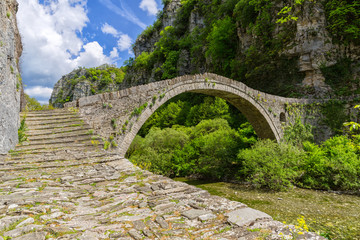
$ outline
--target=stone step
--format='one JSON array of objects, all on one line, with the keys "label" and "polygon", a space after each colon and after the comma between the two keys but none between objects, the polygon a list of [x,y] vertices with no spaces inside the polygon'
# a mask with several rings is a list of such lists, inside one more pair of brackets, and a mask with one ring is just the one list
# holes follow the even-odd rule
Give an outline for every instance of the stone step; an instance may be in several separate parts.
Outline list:
[{"label": "stone step", "polygon": [[17,150],[13,151],[9,154],[12,158],[16,158],[18,159],[23,157],[24,156],[40,155],[49,154],[56,154],[59,152],[69,151],[88,152],[99,151],[103,151],[103,144],[99,144],[98,146],[95,146],[91,144],[85,147],[83,146],[72,146],[71,148],[67,147],[62,147],[54,149],[52,148],[45,149],[27,150]]},{"label": "stone step", "polygon": [[30,143],[33,143],[33,141],[49,140],[58,139],[69,138],[78,136],[79,137],[87,136],[90,138],[91,138],[91,134],[88,133],[90,132],[83,130],[79,131],[72,131],[63,133],[51,134],[44,134],[33,136],[28,136],[28,141],[29,139]]},{"label": "stone step", "polygon": [[117,153],[103,150],[99,151],[94,151],[84,152],[78,153],[80,152],[74,152],[60,151],[56,153],[48,154],[34,154],[15,156],[11,157],[9,156],[3,160],[0,164],[1,165],[9,165],[30,163],[34,163],[51,162],[58,161],[77,160],[89,158],[95,158],[108,156],[117,155]]},{"label": "stone step", "polygon": [[77,121],[79,122],[71,123],[60,123],[48,125],[43,125],[29,126],[29,132],[33,132],[39,130],[50,130],[62,128],[63,129],[73,127],[87,126],[83,122]]},{"label": "stone step", "polygon": [[48,117],[26,117],[26,122],[29,123],[39,121],[39,122],[43,121],[45,122],[50,120],[54,121],[56,120],[60,121],[66,119],[80,119],[80,117],[76,115],[72,114],[68,115],[63,115]]},{"label": "stone step", "polygon": [[35,146],[30,145],[26,146],[22,146],[16,147],[15,152],[29,152],[41,150],[55,150],[63,148],[67,149],[71,149],[74,147],[86,147],[93,146],[90,140],[80,143],[69,142],[59,143],[50,144],[34,145]]},{"label": "stone step", "polygon": [[81,126],[72,127],[60,128],[51,129],[37,130],[31,130],[31,129],[25,132],[28,136],[29,137],[36,137],[40,136],[53,135],[67,133],[74,132],[72,133],[83,132],[87,132],[92,129],[90,127],[90,126],[86,124],[85,124]]},{"label": "stone step", "polygon": [[0,171],[4,172],[5,171],[17,171],[33,169],[37,169],[58,168],[69,168],[71,167],[84,165],[91,164],[105,163],[109,162],[118,161],[120,157],[116,156],[105,156],[107,157],[94,158],[78,160],[57,161],[55,162],[48,162],[21,164],[11,165],[13,166],[6,165],[0,166]]},{"label": "stone step", "polygon": [[52,109],[54,110],[49,110],[35,111],[21,112],[20,115],[37,115],[35,116],[42,115],[52,115],[57,114],[72,113],[72,112],[65,109]]},{"label": "stone step", "polygon": [[32,134],[27,134],[29,141],[45,139],[44,140],[59,138],[70,137],[77,136],[81,136],[86,135],[91,137],[93,135],[93,131],[90,131],[90,129],[81,129],[80,127],[80,129],[73,131],[64,131],[56,133],[50,132],[40,134],[38,133],[32,132]]},{"label": "stone step", "polygon": [[61,137],[45,139],[41,139],[31,140],[25,143],[22,143],[24,144],[18,147],[20,148],[26,146],[35,146],[42,145],[57,144],[68,143],[70,144],[74,142],[75,143],[94,140],[99,140],[98,136],[97,138],[96,136],[93,140],[91,136],[86,134],[81,134],[83,135],[78,135],[65,137]]},{"label": "stone step", "polygon": [[79,124],[83,123],[83,120],[81,118],[77,117],[75,118],[70,118],[59,120],[54,120],[38,121],[26,121],[26,123],[29,129],[30,128],[34,127],[36,128],[39,126],[45,126],[43,125],[49,126],[56,125],[61,123],[62,124],[72,125],[73,124]]}]

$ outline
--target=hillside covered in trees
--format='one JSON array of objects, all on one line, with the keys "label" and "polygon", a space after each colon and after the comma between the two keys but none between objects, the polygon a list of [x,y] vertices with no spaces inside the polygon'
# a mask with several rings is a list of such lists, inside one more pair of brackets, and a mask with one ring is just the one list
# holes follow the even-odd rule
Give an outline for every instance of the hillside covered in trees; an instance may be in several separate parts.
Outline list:
[{"label": "hillside covered in trees", "polygon": [[138,84],[172,78],[180,75],[212,72],[241,81],[253,88],[269,93],[286,96],[316,95],[320,96],[332,94],[343,95],[358,93],[359,79],[360,41],[360,3],[356,1],[331,0],[327,1],[293,0],[280,1],[254,0],[166,0],[164,10],[158,14],[158,20],[139,36],[134,46],[135,59],[130,59],[127,64],[129,67],[125,79],[133,84]]},{"label": "hillside covered in trees", "polygon": [[[167,79],[182,75],[210,72],[225,76],[240,81],[257,90],[282,96],[299,97],[309,96],[326,97],[337,95],[350,95],[359,93],[360,63],[360,5],[359,1],[345,0],[314,1],[310,0],[271,0],[164,0],[164,9],[159,13],[156,21],[139,35],[133,47],[135,58],[130,58],[121,69],[120,75],[110,77],[105,72],[103,78],[99,71],[104,69],[99,67],[96,74],[86,74],[78,70],[62,78],[55,86],[50,103],[61,106],[63,102],[75,100],[82,96],[92,95],[100,92],[116,90],[126,87]],[[79,87],[85,93],[73,95]],[[94,72],[90,69],[86,72]]]}]

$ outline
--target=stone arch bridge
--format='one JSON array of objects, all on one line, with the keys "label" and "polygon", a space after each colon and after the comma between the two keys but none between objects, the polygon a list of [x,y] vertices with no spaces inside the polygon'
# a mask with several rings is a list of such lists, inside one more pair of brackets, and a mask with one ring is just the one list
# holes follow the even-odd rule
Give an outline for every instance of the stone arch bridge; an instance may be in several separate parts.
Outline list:
[{"label": "stone arch bridge", "polygon": [[109,139],[112,134],[118,144],[119,154],[124,156],[137,133],[149,117],[163,104],[172,98],[184,92],[195,92],[220,97],[226,100],[235,106],[246,117],[253,127],[260,138],[267,138],[280,141],[284,134],[283,128],[293,120],[293,114],[289,110],[292,105],[292,111],[297,108],[301,115],[313,115],[312,120],[320,116],[313,111],[304,111],[302,106],[314,104],[314,100],[302,99],[286,98],[268,94],[255,90],[240,82],[229,79],[215,74],[206,73],[199,75],[183,76],[168,80],[154,82],[125,89],[116,92],[106,93],[81,98],[76,101],[65,104],[65,108],[75,107],[79,107],[79,112],[82,117],[96,132],[99,135],[105,139]]}]

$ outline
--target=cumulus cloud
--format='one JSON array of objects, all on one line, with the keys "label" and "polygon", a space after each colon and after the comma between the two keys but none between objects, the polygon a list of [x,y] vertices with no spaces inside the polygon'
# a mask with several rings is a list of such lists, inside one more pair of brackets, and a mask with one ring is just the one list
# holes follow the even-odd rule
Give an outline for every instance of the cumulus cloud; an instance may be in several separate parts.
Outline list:
[{"label": "cumulus cloud", "polygon": [[106,34],[109,34],[115,37],[118,37],[120,35],[119,31],[118,31],[112,26],[107,23],[106,23],[101,27],[101,31]]},{"label": "cumulus cloud", "polygon": [[34,86],[36,87],[32,87],[25,89],[25,93],[31,96],[35,97],[39,97],[50,98],[51,94],[53,89],[51,88],[39,86]]},{"label": "cumulus cloud", "polygon": [[112,1],[113,0],[99,0],[100,2],[110,10],[126,19],[131,22],[137,25],[143,29],[147,28],[146,27],[146,24],[141,21],[122,0],[118,0],[120,4],[119,6],[114,4]]},{"label": "cumulus cloud", "polygon": [[[38,0],[18,0],[19,4],[18,18],[19,26],[24,46],[24,50],[22,58],[22,73],[24,81],[28,85],[34,85],[53,86],[58,79],[63,75],[68,73],[79,66],[92,67],[100,65],[104,63],[111,63],[111,58],[105,55],[101,46],[96,42],[90,42],[85,44],[83,39],[80,37],[83,29],[89,21],[87,15],[86,0],[62,0],[46,1],[41,5]],[[35,96],[36,92],[31,92],[30,88],[29,95]],[[45,96],[49,92],[40,92]]]},{"label": "cumulus cloud", "polygon": [[119,53],[117,48],[114,47],[112,51],[110,53],[110,58],[113,59],[117,59],[119,57]]},{"label": "cumulus cloud", "polygon": [[159,11],[158,6],[155,0],[142,0],[139,7],[143,10],[148,12],[149,15],[156,15],[158,11]]},{"label": "cumulus cloud", "polygon": [[84,51],[80,53],[78,57],[73,61],[77,66],[90,67],[98,66],[104,63],[108,63],[112,60],[103,53],[103,48],[100,46],[98,42],[90,42],[83,46],[84,50]]},{"label": "cumulus cloud", "polygon": [[122,51],[129,50],[131,47],[132,43],[132,39],[126,34],[122,34],[119,39],[118,42],[118,46],[120,51]]},{"label": "cumulus cloud", "polygon": [[133,40],[132,39],[129,35],[123,33],[115,29],[114,27],[107,23],[104,23],[101,29],[104,34],[109,34],[118,39],[117,44],[118,49],[114,48],[113,49],[110,53],[110,58],[113,59],[118,57],[119,56],[119,52],[118,50],[122,51],[126,51],[126,50],[130,52],[130,49],[132,45]]}]

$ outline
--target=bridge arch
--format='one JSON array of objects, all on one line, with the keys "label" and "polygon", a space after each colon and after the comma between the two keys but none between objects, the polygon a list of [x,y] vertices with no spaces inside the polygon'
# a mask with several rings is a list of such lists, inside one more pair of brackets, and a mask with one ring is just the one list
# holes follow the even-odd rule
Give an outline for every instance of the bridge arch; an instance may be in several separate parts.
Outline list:
[{"label": "bridge arch", "polygon": [[169,84],[165,91],[162,91],[159,99],[151,104],[151,107],[147,107],[138,117],[131,127],[130,131],[126,133],[119,147],[120,154],[124,156],[138,132],[151,115],[161,106],[174,97],[186,92],[194,92],[219,97],[226,100],[237,108],[247,119],[253,127],[255,131],[260,138],[280,141],[281,137],[281,133],[274,122],[273,116],[260,100],[262,94],[257,92],[252,91],[243,84],[229,79],[223,79],[219,80],[218,77],[209,76],[211,77],[199,78],[195,82],[193,78],[191,81],[183,81],[178,84]]},{"label": "bridge arch", "polygon": [[[266,138],[275,140],[279,142],[283,136],[283,128],[290,120],[286,105],[298,105],[310,103],[310,100],[286,98],[268,94],[255,90],[238,81],[232,80],[215,74],[205,73],[206,74],[182,76],[172,79],[150,83],[124,89],[117,92],[105,93],[81,98],[76,101],[70,103],[66,103],[64,107],[79,107],[80,114],[85,121],[94,129],[97,134],[106,139],[111,135],[116,135],[119,153],[124,156],[136,135],[142,126],[151,115],[162,105],[172,98],[182,93],[189,92],[195,92],[219,97],[226,100],[237,108],[249,121],[260,138]],[[138,110],[136,116],[133,116],[135,111],[133,110],[141,108],[141,114]]]}]

